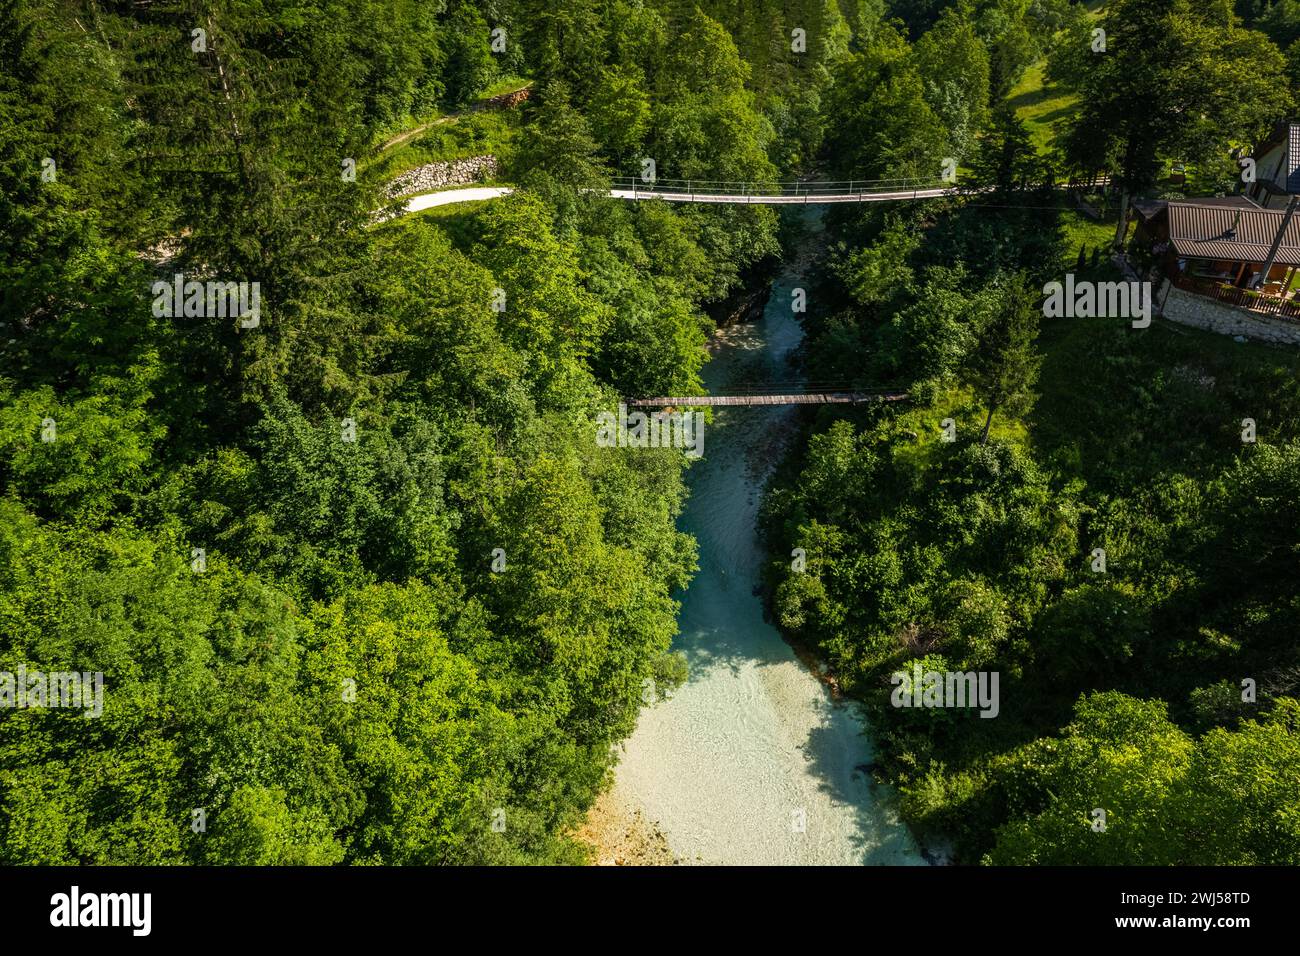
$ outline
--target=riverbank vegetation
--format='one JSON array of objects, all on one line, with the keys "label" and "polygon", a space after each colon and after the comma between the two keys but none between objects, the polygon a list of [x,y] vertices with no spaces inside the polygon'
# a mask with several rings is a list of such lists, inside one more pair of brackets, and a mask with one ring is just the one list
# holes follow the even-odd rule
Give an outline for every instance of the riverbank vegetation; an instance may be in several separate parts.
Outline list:
[{"label": "riverbank vegetation", "polygon": [[[900,410],[821,410],[769,489],[764,506],[773,612],[788,634],[827,653],[842,686],[866,703],[882,749],[881,773],[898,787],[904,816],[924,840],[951,841],[962,862],[1074,864],[1300,863],[1300,720],[1300,613],[1293,587],[1300,540],[1300,393],[1296,350],[1243,343],[1161,322],[1135,329],[1127,317],[1042,319],[1041,288],[1071,271],[1080,280],[1122,280],[1106,253],[1117,223],[1092,223],[1040,185],[1047,176],[1110,170],[1128,195],[1156,195],[1155,172],[1172,155],[1209,167],[1291,110],[1296,90],[1281,78],[1284,58],[1266,35],[1234,21],[1226,5],[1196,5],[1173,0],[1116,0],[1099,19],[1113,45],[1104,69],[1061,39],[1091,28],[1091,21],[1062,19],[1048,70],[1084,93],[1058,130],[1056,156],[1041,156],[1023,121],[994,94],[971,160],[974,184],[993,190],[951,202],[834,214],[806,323],[808,377],[905,386],[913,400]],[[1001,675],[1000,714],[985,720],[976,711],[890,707],[891,674],[922,671],[996,671]],[[849,67],[872,90],[901,88],[922,47],[889,35],[883,54],[869,50]],[[1229,104],[1192,88],[1234,69],[1241,50],[1272,77],[1267,95]],[[878,120],[928,141],[942,130],[919,107]],[[1179,47],[1166,57],[1123,51],[1122,42],[1140,35]],[[1195,110],[1152,128],[1153,109],[1193,96]],[[869,113],[841,135],[859,138],[878,124]],[[881,56],[898,65],[892,87],[879,76]],[[921,20],[942,23],[944,4],[931,4]],[[1254,441],[1242,441],[1246,418],[1254,421]]]},{"label": "riverbank vegetation", "polygon": [[[669,650],[676,602],[694,567],[694,543],[676,530],[685,457],[669,448],[626,456],[596,446],[594,418],[624,395],[698,392],[706,309],[738,286],[740,271],[776,251],[776,218],[768,209],[633,207],[581,191],[658,154],[660,176],[772,179],[817,146],[775,131],[811,128],[795,115],[823,79],[741,49],[717,19],[672,3],[450,2],[443,4],[331,2],[302,9],[241,3],[122,7],[63,0],[0,1],[0,351],[0,670],[103,672],[104,715],[35,708],[0,713],[0,863],[505,863],[581,861],[587,852],[571,838],[652,684],[660,691],[682,677]],[[411,137],[416,152],[471,154],[510,139],[505,172],[516,194],[466,211],[375,222],[385,178],[366,166],[385,142],[523,79],[535,85],[527,105],[508,114],[468,113]],[[173,317],[153,305],[152,283],[184,278],[257,284],[257,314]]]}]

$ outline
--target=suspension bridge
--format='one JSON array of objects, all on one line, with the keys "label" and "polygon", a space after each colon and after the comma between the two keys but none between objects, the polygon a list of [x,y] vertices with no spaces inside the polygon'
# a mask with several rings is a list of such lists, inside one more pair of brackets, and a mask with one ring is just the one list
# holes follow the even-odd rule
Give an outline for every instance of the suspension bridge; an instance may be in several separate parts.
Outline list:
[{"label": "suspension bridge", "polygon": [[[678,203],[749,205],[799,205],[862,202],[891,202],[940,198],[959,194],[955,184],[934,180],[906,179],[872,180],[763,182],[659,179],[649,182],[632,176],[612,179],[608,197],[631,201],[659,200]],[[508,195],[514,190],[505,186],[479,186],[448,190],[409,197],[404,210],[409,213],[445,205],[491,199]]]},{"label": "suspension bridge", "polygon": [[[762,182],[678,179],[656,179],[649,182],[637,177],[621,177],[613,179],[608,194],[611,198],[631,201],[660,200],[679,203],[795,205],[911,201],[990,192],[991,187],[960,189],[952,182],[904,178],[831,181],[800,180],[785,182]],[[505,186],[479,186],[447,190],[409,197],[404,210],[409,213],[444,205],[497,198],[512,193],[513,188]],[[1090,188],[1108,187],[1110,178],[1104,174],[1096,174],[1087,179],[1058,184],[1055,189],[1074,190],[1086,185]]]},{"label": "suspension bridge", "polygon": [[794,383],[766,383],[759,385],[743,386],[739,394],[728,394],[724,391],[708,395],[640,398],[626,398],[623,403],[630,408],[672,408],[714,406],[764,406],[818,404],[854,404],[899,402],[908,399],[908,393],[894,388],[855,388],[845,385]]},{"label": "suspension bridge", "polygon": [[659,179],[649,182],[632,177],[614,179],[609,195],[614,198],[636,201],[650,199],[688,203],[797,205],[862,202],[899,201],[939,198],[956,194],[955,184],[936,180],[907,179],[826,181],[803,181],[763,183],[738,181]]}]

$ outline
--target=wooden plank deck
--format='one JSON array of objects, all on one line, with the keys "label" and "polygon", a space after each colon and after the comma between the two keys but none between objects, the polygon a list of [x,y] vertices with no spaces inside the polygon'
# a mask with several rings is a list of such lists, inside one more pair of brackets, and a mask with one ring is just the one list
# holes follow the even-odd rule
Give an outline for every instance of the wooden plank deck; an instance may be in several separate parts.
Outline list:
[{"label": "wooden plank deck", "polygon": [[899,401],[907,398],[907,393],[839,392],[770,395],[723,396],[717,395],[672,397],[660,397],[626,400],[627,407],[749,406],[768,405],[824,404],[853,404],[876,401]]}]

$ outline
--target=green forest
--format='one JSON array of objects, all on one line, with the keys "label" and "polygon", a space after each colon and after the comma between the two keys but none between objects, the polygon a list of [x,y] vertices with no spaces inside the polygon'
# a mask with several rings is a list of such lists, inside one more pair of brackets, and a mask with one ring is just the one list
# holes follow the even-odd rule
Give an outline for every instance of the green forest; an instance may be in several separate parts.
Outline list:
[{"label": "green forest", "polygon": [[[587,864],[595,853],[577,834],[642,713],[690,678],[674,643],[679,608],[702,558],[681,524],[693,461],[679,450],[599,448],[596,416],[630,396],[703,396],[709,337],[790,255],[803,232],[779,204],[628,202],[608,193],[651,159],[665,182],[932,181],[955,165],[958,187],[943,198],[830,206],[810,265],[798,369],[807,381],[904,390],[906,402],[807,407],[761,498],[765,602],[784,636],[823,659],[841,690],[865,709],[878,755],[873,771],[915,836],[966,864],[1300,864],[1300,352],[1157,321],[1044,318],[1041,288],[1065,275],[1115,281],[1137,200],[1239,192],[1237,155],[1300,112],[1300,3],[1295,0],[578,0],[0,0],[0,672],[103,672],[104,712],[94,719],[50,707],[0,711],[0,863],[38,865]],[[923,669],[1001,673],[1001,714],[890,707],[890,673]],[[509,194],[406,213],[402,175],[487,155],[496,164],[476,181]],[[256,284],[255,303],[208,317],[168,291],[192,281]],[[1097,217],[1085,216],[1060,186],[1110,176]]]},{"label": "green forest", "polygon": [[[1062,26],[1047,45],[1046,74],[1078,97],[1078,106],[1056,121],[1053,150],[1037,151],[1011,99],[993,103],[966,163],[989,191],[958,204],[857,210],[836,218],[835,240],[819,264],[822,307],[806,319],[810,379],[845,376],[906,386],[914,401],[889,413],[820,413],[774,482],[763,513],[775,613],[786,632],[826,653],[845,688],[868,704],[881,737],[883,772],[899,789],[903,815],[917,832],[952,841],[960,862],[1002,864],[1296,864],[1300,854],[1300,615],[1295,586],[1300,550],[1300,393],[1296,350],[1257,345],[1159,322],[1139,331],[1123,319],[1043,319],[1040,288],[1069,271],[1085,279],[1121,279],[1109,256],[1119,214],[1099,223],[1056,208],[1044,185],[1053,178],[1106,169],[1126,195],[1176,195],[1164,174],[1172,157],[1196,164],[1188,178],[1233,190],[1232,149],[1295,111],[1300,4],[1279,3],[1262,18],[1244,21],[1228,5],[1128,0]],[[890,706],[888,677],[918,664],[926,671],[996,670],[1003,681],[999,720],[954,710],[900,710]],[[894,36],[898,77],[923,76],[932,30],[909,47]],[[974,36],[960,44],[955,18],[940,64],[984,61]],[[888,122],[869,113],[838,133],[854,143]],[[933,128],[898,120],[912,136],[939,136],[952,125],[938,116]],[[1104,28],[1111,51],[1088,62],[1093,25]],[[1107,811],[1105,832],[1094,829],[1093,808]],[[1256,441],[1241,438],[1247,417],[1257,424]],[[789,554],[805,550],[807,570],[796,570]],[[1165,60],[1149,55],[1158,43],[1171,47]],[[880,91],[878,72],[861,89]]]}]

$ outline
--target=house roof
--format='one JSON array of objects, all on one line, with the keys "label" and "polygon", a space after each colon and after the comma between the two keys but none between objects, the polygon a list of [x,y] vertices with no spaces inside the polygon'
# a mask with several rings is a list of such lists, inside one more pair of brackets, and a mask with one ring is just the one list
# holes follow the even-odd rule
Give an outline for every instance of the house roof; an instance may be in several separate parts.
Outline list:
[{"label": "house roof", "polygon": [[[1170,201],[1168,207],[1169,237],[1179,255],[1192,258],[1255,262],[1267,260],[1269,250],[1285,215],[1284,211],[1259,208],[1253,204],[1212,204],[1202,200],[1192,202]],[[1300,216],[1294,216],[1289,224],[1275,259],[1276,264],[1300,265]]]},{"label": "house roof", "polygon": [[[1258,209],[1263,208],[1255,201],[1244,195],[1232,195],[1228,196],[1199,198],[1185,201],[1186,203],[1209,206],[1222,206],[1236,208]],[[1162,199],[1134,199],[1131,204],[1135,212],[1144,220],[1151,220],[1157,217],[1167,209],[1170,201]]]},{"label": "house roof", "polygon": [[1238,208],[1260,209],[1264,207],[1244,194],[1210,197],[1199,197],[1194,199],[1177,201],[1186,204]]},{"label": "house roof", "polygon": [[1267,139],[1255,150],[1256,155],[1260,156],[1278,145],[1283,145],[1286,151],[1285,172],[1286,191],[1293,194],[1300,193],[1300,122],[1279,123]]},{"label": "house roof", "polygon": [[1167,203],[1163,200],[1134,199],[1131,204],[1133,209],[1142,220],[1149,221],[1165,210]]}]

